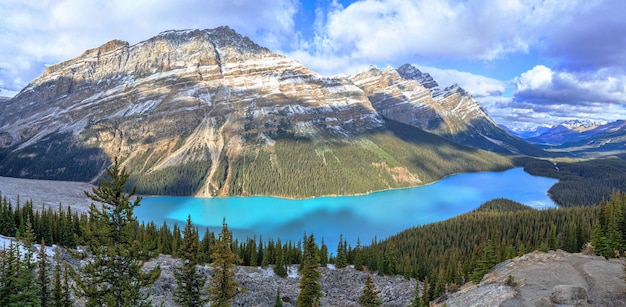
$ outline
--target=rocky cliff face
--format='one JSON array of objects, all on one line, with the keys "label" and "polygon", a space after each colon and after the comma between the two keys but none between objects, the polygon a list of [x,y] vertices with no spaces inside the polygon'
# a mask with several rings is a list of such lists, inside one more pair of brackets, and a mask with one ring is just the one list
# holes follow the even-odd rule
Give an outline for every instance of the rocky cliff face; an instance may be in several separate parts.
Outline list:
[{"label": "rocky cliff face", "polygon": [[396,69],[389,67],[382,69],[373,67],[349,77],[355,84],[364,90],[375,109],[383,116],[436,134],[465,145],[505,153],[541,154],[540,152],[517,138],[512,136],[497,125],[468,93],[456,84],[443,89],[439,88],[435,80],[428,73],[423,73],[410,64],[406,64]]}]

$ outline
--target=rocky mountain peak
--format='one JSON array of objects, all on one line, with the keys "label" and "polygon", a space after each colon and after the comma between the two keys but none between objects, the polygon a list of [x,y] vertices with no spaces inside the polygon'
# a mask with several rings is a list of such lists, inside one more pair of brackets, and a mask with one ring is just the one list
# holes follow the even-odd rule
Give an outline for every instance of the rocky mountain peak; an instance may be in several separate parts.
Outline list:
[{"label": "rocky mountain peak", "polygon": [[439,84],[435,81],[431,75],[427,73],[423,73],[417,68],[410,64],[405,64],[396,69],[400,76],[408,80],[415,80],[419,82],[423,86],[429,89],[431,89],[439,86]]}]

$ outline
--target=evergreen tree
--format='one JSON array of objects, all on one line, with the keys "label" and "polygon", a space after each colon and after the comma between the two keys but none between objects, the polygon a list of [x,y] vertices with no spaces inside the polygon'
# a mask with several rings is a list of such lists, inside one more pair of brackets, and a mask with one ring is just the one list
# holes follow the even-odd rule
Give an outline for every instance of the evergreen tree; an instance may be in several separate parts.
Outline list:
[{"label": "evergreen tree", "polygon": [[70,280],[69,271],[70,271],[68,263],[64,263],[63,268],[63,275],[62,296],[61,305],[57,305],[55,306],[71,307],[74,305],[74,301],[72,299],[71,295]]},{"label": "evergreen tree", "polygon": [[313,234],[309,235],[304,244],[304,251],[301,274],[300,285],[299,284],[300,292],[297,299],[297,307],[305,307],[320,306],[320,298],[322,297],[320,280],[321,276],[320,272],[317,269],[319,265],[319,258],[317,254],[317,246],[316,246]]},{"label": "evergreen tree", "polygon": [[429,306],[430,300],[430,295],[429,282],[428,277],[426,277],[423,284],[422,295],[422,301],[424,305],[425,306]]},{"label": "evergreen tree", "polygon": [[214,248],[214,252],[211,256],[212,261],[211,266],[213,270],[213,276],[210,280],[208,289],[209,299],[211,306],[229,306],[231,301],[238,293],[238,284],[234,277],[233,269],[235,264],[241,262],[240,258],[232,250],[232,236],[224,217],[221,232]]},{"label": "evergreen tree", "polygon": [[207,301],[202,294],[206,281],[206,277],[197,271],[199,245],[198,234],[191,221],[191,217],[189,215],[183,233],[184,237],[182,241],[180,253],[184,264],[180,267],[174,269],[174,274],[177,286],[174,290],[174,301],[182,306],[203,306]]},{"label": "evergreen tree", "polygon": [[280,239],[277,242],[275,250],[276,263],[274,267],[274,272],[277,276],[284,277],[282,278],[287,277],[288,274],[286,265],[285,260],[285,252],[281,242]]},{"label": "evergreen tree", "polygon": [[42,239],[38,255],[38,267],[39,269],[37,278],[37,282],[40,291],[39,295],[40,299],[40,303],[42,307],[52,306],[53,304],[52,295],[50,287],[50,278],[48,274],[49,266],[49,262],[45,249],[45,241]]},{"label": "evergreen tree", "polygon": [[424,303],[420,294],[419,288],[420,284],[419,279],[416,279],[416,281],[414,293],[414,297],[409,307],[424,307]]},{"label": "evergreen tree", "polygon": [[63,291],[61,279],[61,266],[60,249],[57,247],[55,250],[55,264],[53,276],[53,281],[52,300],[54,306],[63,306],[62,302],[63,300]]},{"label": "evergreen tree", "polygon": [[328,248],[324,241],[324,240],[323,236],[322,239],[321,244],[319,252],[320,262],[320,267],[326,267],[328,263]]},{"label": "evergreen tree", "polygon": [[359,238],[357,238],[356,246],[354,250],[354,268],[359,271],[363,271],[363,262],[364,262],[363,258],[363,254],[361,243]]},{"label": "evergreen tree", "polygon": [[160,274],[160,267],[156,268],[150,272],[142,272],[143,261],[137,260],[139,251],[134,241],[136,218],[133,213],[134,208],[140,205],[141,197],[135,197],[135,187],[128,193],[123,192],[129,176],[125,168],[121,167],[117,159],[112,166],[106,170],[108,178],[100,182],[98,186],[85,194],[94,201],[102,204],[101,209],[92,203],[89,212],[89,220],[84,230],[87,235],[86,239],[94,255],[93,261],[88,262],[81,270],[84,278],[80,278],[78,274],[74,274],[78,292],[86,297],[86,306],[148,306],[147,295],[140,293],[141,289],[154,283]]},{"label": "evergreen tree", "polygon": [[489,271],[496,263],[496,259],[495,250],[494,246],[489,239],[484,247],[480,257],[477,262],[477,266],[470,276],[470,280],[476,284],[480,282],[485,274],[489,272]]},{"label": "evergreen tree", "polygon": [[36,281],[35,269],[36,265],[32,260],[33,254],[29,248],[24,247],[28,252],[23,255],[20,250],[20,243],[15,243],[11,242],[8,248],[5,252],[2,263],[2,274],[0,277],[0,306],[40,306],[40,302],[38,293],[39,291]]},{"label": "evergreen tree", "polygon": [[368,275],[365,282],[365,286],[363,291],[363,295],[359,299],[359,305],[369,307],[374,307],[381,306],[382,302],[378,295],[379,292],[375,289],[375,286],[372,280],[370,275]]},{"label": "evergreen tree", "polygon": [[335,264],[337,268],[343,268],[347,266],[348,265],[347,250],[347,244],[345,240],[342,235],[341,233],[340,235],[339,241],[337,249],[337,255],[335,260]]},{"label": "evergreen tree", "polygon": [[283,303],[281,298],[280,295],[280,289],[277,289],[275,300],[274,307],[283,307]]}]

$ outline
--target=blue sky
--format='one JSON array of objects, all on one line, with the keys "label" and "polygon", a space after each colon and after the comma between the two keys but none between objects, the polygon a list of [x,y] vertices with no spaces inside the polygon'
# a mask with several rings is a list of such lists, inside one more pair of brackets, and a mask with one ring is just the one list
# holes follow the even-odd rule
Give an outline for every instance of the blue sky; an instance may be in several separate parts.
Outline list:
[{"label": "blue sky", "polygon": [[576,118],[609,121],[626,118],[626,0],[371,0],[352,1],[344,0],[132,0],[85,1],[81,0],[25,0],[0,2],[0,95],[8,95],[21,89],[42,73],[46,66],[78,56],[86,49],[93,48],[113,39],[121,39],[133,44],[170,29],[210,28],[227,25],[273,51],[292,57],[319,73],[326,75],[354,73],[371,65],[397,67],[407,62],[434,76],[442,87],[457,83],[469,91],[497,122],[518,128],[557,123]]}]

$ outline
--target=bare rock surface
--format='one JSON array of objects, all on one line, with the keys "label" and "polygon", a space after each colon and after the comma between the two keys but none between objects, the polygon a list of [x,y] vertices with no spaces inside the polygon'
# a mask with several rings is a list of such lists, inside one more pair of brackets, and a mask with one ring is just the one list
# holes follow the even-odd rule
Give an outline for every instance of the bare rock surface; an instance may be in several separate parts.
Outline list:
[{"label": "bare rock surface", "polygon": [[[478,286],[468,285],[455,293],[449,294],[447,300],[442,300],[435,305],[460,306],[626,306],[626,285],[622,279],[622,266],[625,260],[619,259],[608,260],[602,257],[585,255],[579,253],[573,254],[558,250],[545,253],[536,251],[498,264],[486,275]],[[512,276],[512,282],[507,283],[508,276]]]},{"label": "bare rock surface", "polygon": [[[277,290],[280,290],[281,296],[284,306],[295,306],[299,290],[300,277],[297,273],[297,266],[289,266],[289,277],[283,278],[274,275],[272,265],[266,268],[258,267],[239,267],[235,268],[235,277],[240,285],[240,289],[246,289],[234,298],[232,306],[273,306]],[[370,273],[358,271],[350,267],[339,269],[330,266],[318,269],[322,275],[321,282],[323,296],[321,300],[322,306],[359,306],[358,299],[362,294],[366,277]],[[160,265],[162,271],[161,276],[148,292],[154,304],[158,306],[162,303],[166,306],[176,306],[173,301],[172,293],[176,283],[173,273],[173,269],[180,264],[180,260],[167,255],[162,255],[146,263],[144,268],[148,270]],[[408,306],[414,294],[415,280],[407,280],[400,276],[383,276],[371,275],[384,306]],[[208,266],[199,267],[200,272],[210,278],[212,269]]]}]

